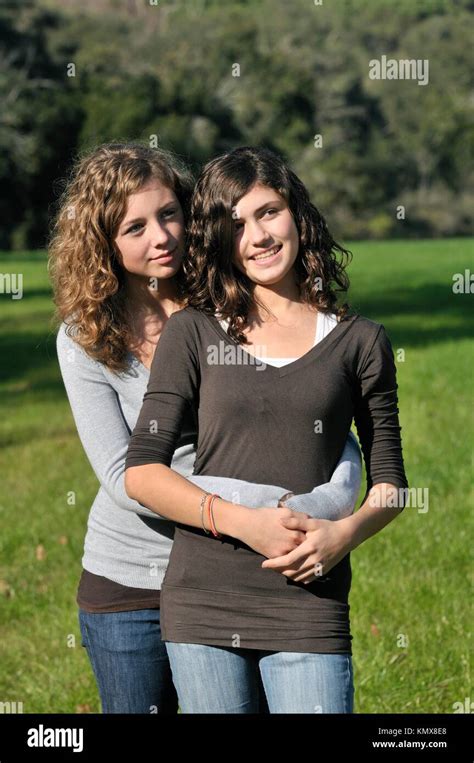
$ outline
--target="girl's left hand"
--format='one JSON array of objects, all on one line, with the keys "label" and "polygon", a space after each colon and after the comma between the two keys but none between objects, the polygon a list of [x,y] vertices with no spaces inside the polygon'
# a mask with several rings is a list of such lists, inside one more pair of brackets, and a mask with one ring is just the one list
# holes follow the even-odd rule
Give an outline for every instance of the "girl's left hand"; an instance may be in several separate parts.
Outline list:
[{"label": "girl's left hand", "polygon": [[346,519],[334,521],[323,519],[308,519],[302,516],[301,520],[293,518],[280,520],[290,529],[306,530],[306,539],[298,547],[286,555],[265,560],[262,564],[262,568],[271,569],[288,577],[295,582],[307,584],[317,580],[328,572],[352,550],[351,542],[352,538]]}]

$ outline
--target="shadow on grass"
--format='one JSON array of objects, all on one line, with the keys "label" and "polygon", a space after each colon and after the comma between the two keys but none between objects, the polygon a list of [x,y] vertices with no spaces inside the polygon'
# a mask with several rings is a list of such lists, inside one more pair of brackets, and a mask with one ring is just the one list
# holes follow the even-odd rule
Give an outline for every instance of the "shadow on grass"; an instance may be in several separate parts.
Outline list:
[{"label": "shadow on grass", "polygon": [[[449,341],[455,341],[473,337],[473,324],[472,311],[468,305],[470,294],[453,294],[451,282],[445,286],[437,283],[423,285],[412,288],[404,288],[402,293],[395,286],[393,292],[382,292],[364,295],[349,301],[353,309],[363,316],[376,322],[384,324],[391,338],[404,345],[419,347]],[[407,317],[411,319],[409,324],[406,323]]]},{"label": "shadow on grass", "polygon": [[36,263],[34,264],[42,263],[47,264],[47,253],[43,250],[38,250],[34,251],[0,251],[0,266],[7,265],[16,267],[17,263]]},{"label": "shadow on grass", "polygon": [[[374,293],[350,300],[353,309],[373,321],[384,324],[393,343],[402,346],[420,347],[448,341],[455,341],[473,337],[473,321],[468,303],[470,294],[453,294],[450,282],[445,285],[434,283],[392,292],[378,292],[374,287]],[[10,335],[0,335],[0,352],[3,360],[0,372],[0,382],[22,379],[31,380],[30,390],[41,384],[60,390],[62,386],[55,346],[56,330],[51,322],[51,329],[41,335],[16,330]],[[26,299],[36,296],[51,296],[48,289],[39,289],[27,295]],[[57,371],[56,380],[46,380],[44,376],[51,376],[51,364],[56,364]],[[15,325],[10,316],[5,323]],[[25,323],[25,315],[19,323]]]},{"label": "shadow on grass", "polygon": [[[0,370],[0,382],[7,382],[13,379],[32,382],[27,386],[31,389],[40,385],[53,386],[58,386],[61,379],[56,351],[56,336],[54,330],[39,336],[35,334],[15,332],[12,336],[0,335],[0,352],[2,359]],[[45,375],[51,375],[51,365],[56,365],[58,381],[45,379]]]},{"label": "shadow on grass", "polygon": [[[21,300],[11,300],[18,302],[26,302],[30,299],[36,298],[42,298],[50,301],[52,306],[54,307],[52,300],[52,289],[45,287],[30,289],[27,288],[27,284],[23,283],[23,294]],[[7,298],[4,295],[3,299]]]}]

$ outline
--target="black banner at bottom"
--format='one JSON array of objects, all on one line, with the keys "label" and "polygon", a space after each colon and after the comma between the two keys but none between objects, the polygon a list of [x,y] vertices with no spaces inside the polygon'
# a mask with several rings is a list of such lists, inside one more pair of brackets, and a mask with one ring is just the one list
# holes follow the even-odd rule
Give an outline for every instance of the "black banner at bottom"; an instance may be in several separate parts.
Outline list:
[{"label": "black banner at bottom", "polygon": [[240,754],[249,756],[255,748],[267,755],[275,753],[279,756],[311,754],[316,756],[323,755],[359,754],[381,760],[397,759],[400,753],[414,760],[427,761],[443,758],[458,762],[473,760],[468,724],[472,721],[470,715],[456,714],[422,714],[272,715],[88,715],[59,714],[51,715],[19,714],[2,714],[0,718],[0,763],[15,763],[26,761],[90,761],[105,760],[117,755],[123,761],[130,757],[131,763],[151,757],[158,763],[162,754],[184,753],[226,756]]}]

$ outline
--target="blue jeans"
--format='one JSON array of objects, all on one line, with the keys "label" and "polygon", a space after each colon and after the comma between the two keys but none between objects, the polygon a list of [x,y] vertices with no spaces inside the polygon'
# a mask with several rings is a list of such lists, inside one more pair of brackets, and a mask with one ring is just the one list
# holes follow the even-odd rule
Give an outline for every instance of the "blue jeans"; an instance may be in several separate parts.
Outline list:
[{"label": "blue jeans", "polygon": [[265,651],[182,643],[166,642],[174,683],[177,689],[180,707],[183,713],[258,713],[258,686],[261,679],[270,713],[353,713],[354,692],[352,658],[350,654],[330,654]]},{"label": "blue jeans", "polygon": [[94,672],[101,700],[103,713],[176,714],[178,709],[176,690],[173,685],[170,667],[165,645],[161,638],[160,609],[152,609],[105,613],[89,613],[79,608],[79,620],[83,645],[86,649]]}]

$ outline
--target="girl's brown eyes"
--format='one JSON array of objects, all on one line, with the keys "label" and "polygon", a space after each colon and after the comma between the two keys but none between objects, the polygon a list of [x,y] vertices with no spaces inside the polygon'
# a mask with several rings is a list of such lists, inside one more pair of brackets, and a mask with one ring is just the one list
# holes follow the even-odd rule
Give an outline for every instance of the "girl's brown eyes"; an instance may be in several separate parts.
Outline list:
[{"label": "girl's brown eyes", "polygon": [[[240,231],[244,226],[244,223],[234,222],[234,229],[236,233]],[[270,213],[270,214],[277,213],[279,210],[275,208],[271,208],[264,211],[263,215]]]},{"label": "girl's brown eyes", "polygon": [[143,227],[141,225],[141,224],[136,224],[130,228],[127,232],[128,233],[134,232],[133,231],[137,228]]}]

